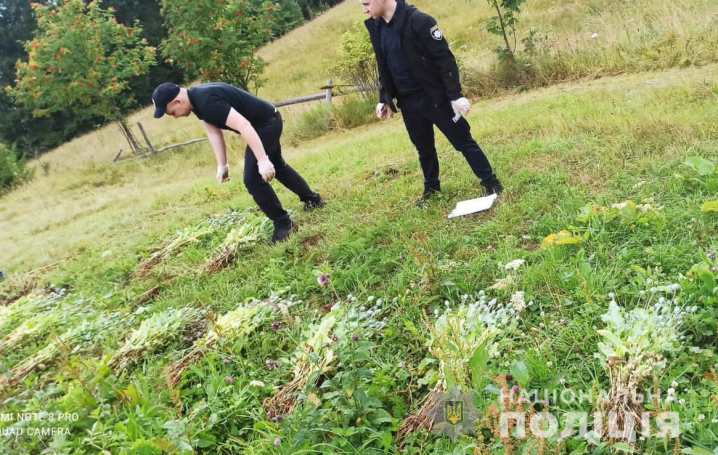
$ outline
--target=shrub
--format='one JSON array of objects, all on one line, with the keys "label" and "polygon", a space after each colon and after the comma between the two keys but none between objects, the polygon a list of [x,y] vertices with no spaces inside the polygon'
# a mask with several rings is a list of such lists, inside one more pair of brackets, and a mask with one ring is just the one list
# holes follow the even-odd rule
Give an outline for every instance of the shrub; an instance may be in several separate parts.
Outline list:
[{"label": "shrub", "polygon": [[340,60],[335,70],[348,82],[360,88],[361,91],[375,93],[378,89],[378,74],[374,52],[369,37],[368,32],[362,21],[356,21],[351,30],[344,33],[341,39],[338,52]]},{"label": "shrub", "polygon": [[370,123],[374,120],[374,106],[376,102],[376,95],[355,95],[344,98],[341,103],[333,105],[320,104],[309,109],[302,113],[287,135],[291,144],[320,137],[334,129],[348,129]]},{"label": "shrub", "polygon": [[32,173],[30,169],[26,167],[25,160],[19,157],[14,146],[9,148],[0,143],[0,193],[1,193],[21,183],[25,180],[30,178]]}]

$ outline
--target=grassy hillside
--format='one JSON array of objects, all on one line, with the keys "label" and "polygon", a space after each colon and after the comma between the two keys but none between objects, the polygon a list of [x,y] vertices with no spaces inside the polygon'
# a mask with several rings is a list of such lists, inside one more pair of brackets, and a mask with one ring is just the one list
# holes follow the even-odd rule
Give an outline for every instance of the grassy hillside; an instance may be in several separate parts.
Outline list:
[{"label": "grassy hillside", "polygon": [[[149,215],[162,209],[162,201],[198,184],[212,186],[213,160],[206,143],[137,163],[110,164],[118,149],[127,147],[117,128],[111,125],[72,141],[40,159],[46,171],[36,162],[36,177],[33,182],[4,197],[0,206],[0,231],[7,233],[0,243],[8,258],[2,266],[6,271],[25,271],[44,266],[72,255],[77,249],[114,239],[113,231],[127,233],[165,228],[154,223],[144,224]],[[522,39],[531,28],[546,36],[547,53],[538,61],[549,66],[547,76],[568,80],[648,69],[686,66],[716,59],[718,4],[708,0],[683,0],[638,1],[627,4],[607,1],[575,2],[558,5],[547,0],[527,3],[519,30]],[[269,62],[266,73],[268,80],[260,95],[271,101],[314,92],[331,76],[340,37],[354,22],[363,18],[359,5],[349,0],[262,49],[261,55]],[[419,0],[416,4],[436,16],[463,62],[464,83],[475,96],[488,88],[496,89],[496,74],[486,72],[496,60],[491,50],[500,44],[500,39],[481,30],[482,24],[492,12],[485,3],[476,1],[446,0],[439,9],[433,2]],[[194,118],[153,120],[148,107],[131,117],[130,124],[141,121],[156,146],[203,136],[204,130]],[[307,104],[281,109],[290,130]],[[229,142],[233,163],[237,163],[243,149],[240,141],[233,138]],[[286,150],[289,156],[311,152],[312,143]],[[39,239],[54,247],[39,251],[31,246]],[[155,194],[156,202],[143,196]],[[599,33],[599,38],[591,39],[592,33]],[[87,222],[88,215],[92,217],[92,227]],[[97,209],[102,216],[92,216]],[[129,238],[122,234],[117,241]]]},{"label": "grassy hillside", "polygon": [[[396,453],[401,442],[406,453],[715,453],[718,439],[717,215],[700,207],[718,196],[718,67],[702,49],[710,35],[695,36],[717,19],[714,1],[595,2],[561,3],[539,1],[527,3],[524,23],[548,32],[588,66],[592,47],[602,38],[606,58],[592,63],[596,75],[567,83],[475,101],[468,121],[507,189],[490,212],[446,220],[456,202],[481,195],[480,187],[462,158],[442,136],[438,141],[444,193],[422,210],[413,205],[422,188],[418,160],[399,118],[341,131],[285,149],[288,159],[329,202],[325,208],[308,214],[285,188],[275,185],[282,202],[293,211],[300,230],[284,245],[268,246],[268,228],[241,184],[238,139],[232,139],[231,183],[219,186],[214,180],[213,158],[206,143],[113,166],[108,164],[120,141],[108,127],[67,144],[44,158],[50,171],[0,200],[1,266],[9,277],[0,288],[0,413],[41,412],[71,414],[58,424],[0,421],[0,453],[283,453]],[[551,412],[563,423],[569,413],[613,410],[618,391],[661,389],[659,400],[630,405],[628,410],[649,412],[653,435],[659,412],[678,413],[679,435],[623,441],[592,436],[501,438],[496,417],[500,411]],[[350,0],[262,50],[270,65],[265,97],[275,99],[310,91],[327,76],[340,33],[360,17],[358,3]],[[437,16],[447,36],[464,44],[465,67],[489,72],[496,40],[479,29],[489,11],[483,2],[416,2]],[[473,403],[482,413],[474,435],[453,440],[427,432],[416,417],[430,391],[448,390],[454,382],[477,392]],[[500,399],[499,390],[609,392],[609,401],[583,402],[556,400],[533,407]],[[158,143],[201,135],[194,119],[151,121],[149,110],[136,114]],[[657,41],[632,39],[635,22],[656,39],[674,36],[663,52],[650,56]],[[631,70],[621,71],[613,45],[642,56]],[[669,58],[682,36],[696,44],[680,52],[692,54],[697,65]],[[59,428],[63,435],[27,434],[32,427]],[[22,276],[25,272],[60,261],[56,268]]]}]

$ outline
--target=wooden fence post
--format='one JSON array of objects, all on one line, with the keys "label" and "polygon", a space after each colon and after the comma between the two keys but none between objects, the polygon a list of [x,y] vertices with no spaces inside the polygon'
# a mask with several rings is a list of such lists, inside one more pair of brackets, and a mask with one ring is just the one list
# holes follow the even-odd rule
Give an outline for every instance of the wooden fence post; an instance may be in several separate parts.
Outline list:
[{"label": "wooden fence post", "polygon": [[137,124],[140,131],[151,153],[154,153],[154,149],[147,136],[143,127],[139,121]]},{"label": "wooden fence post", "polygon": [[326,92],[326,98],[325,98],[328,104],[332,104],[332,79],[327,79],[326,84],[327,87]]}]

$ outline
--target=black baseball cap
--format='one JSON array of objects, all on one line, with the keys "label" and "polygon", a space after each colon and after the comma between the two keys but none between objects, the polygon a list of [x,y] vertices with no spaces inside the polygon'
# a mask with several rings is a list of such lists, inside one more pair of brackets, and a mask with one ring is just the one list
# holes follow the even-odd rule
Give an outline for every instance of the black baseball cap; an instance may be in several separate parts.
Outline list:
[{"label": "black baseball cap", "polygon": [[154,91],[152,97],[152,101],[155,106],[154,118],[161,118],[165,113],[167,106],[180,92],[180,87],[176,84],[170,82],[166,82],[159,85]]}]

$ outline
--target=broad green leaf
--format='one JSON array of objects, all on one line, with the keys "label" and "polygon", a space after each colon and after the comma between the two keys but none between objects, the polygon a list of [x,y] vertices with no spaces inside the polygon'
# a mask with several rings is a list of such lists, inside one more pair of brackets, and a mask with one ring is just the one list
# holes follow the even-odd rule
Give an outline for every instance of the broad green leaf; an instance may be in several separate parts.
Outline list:
[{"label": "broad green leaf", "polygon": [[197,435],[196,446],[200,448],[207,448],[216,445],[216,437],[209,433],[205,432],[201,432],[201,433]]},{"label": "broad green leaf", "polygon": [[372,411],[369,416],[369,420],[372,425],[377,426],[383,423],[392,423],[392,417],[386,410],[382,409],[377,409]]},{"label": "broad green leaf", "polygon": [[694,455],[714,455],[714,453],[700,447],[693,447],[691,448],[685,448],[681,450],[681,453],[685,454]]},{"label": "broad green leaf", "polygon": [[529,381],[529,374],[528,369],[526,365],[522,360],[513,364],[511,368],[511,373],[519,382],[522,387],[527,388]]},{"label": "broad green leaf", "polygon": [[700,157],[691,157],[686,160],[684,164],[690,167],[696,171],[699,175],[704,176],[712,175],[716,172],[716,168],[713,163]]},{"label": "broad green leaf", "polygon": [[711,293],[713,292],[713,290],[718,284],[714,275],[710,268],[709,264],[702,262],[702,263],[695,265],[692,270],[694,271],[697,278],[703,285],[704,289]]},{"label": "broad green leaf", "polygon": [[634,450],[632,446],[626,443],[622,442],[618,442],[613,445],[613,447],[624,452],[629,453],[634,453]]},{"label": "broad green leaf", "polygon": [[597,332],[616,346],[620,346],[622,343],[621,339],[610,331],[608,330],[600,329],[602,330],[597,330]]},{"label": "broad green leaf", "polygon": [[488,341],[484,341],[476,348],[469,361],[472,379],[472,385],[475,390],[480,391],[482,386],[484,372],[489,359],[489,353],[486,347]]},{"label": "broad green leaf", "polygon": [[718,212],[718,200],[713,200],[715,201],[708,201],[701,205],[701,211],[706,212],[711,211]]},{"label": "broad green leaf", "polygon": [[501,395],[502,392],[501,391],[496,385],[492,384],[488,384],[488,385],[484,387],[484,390],[491,393],[495,395]]}]

